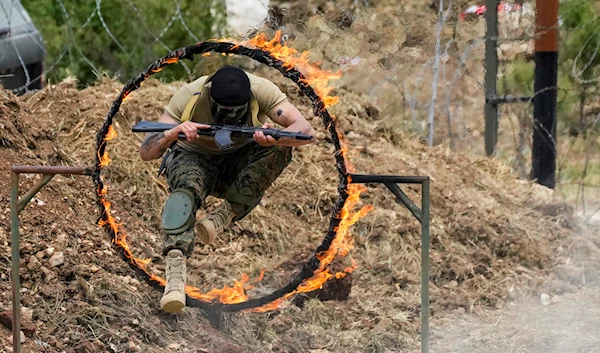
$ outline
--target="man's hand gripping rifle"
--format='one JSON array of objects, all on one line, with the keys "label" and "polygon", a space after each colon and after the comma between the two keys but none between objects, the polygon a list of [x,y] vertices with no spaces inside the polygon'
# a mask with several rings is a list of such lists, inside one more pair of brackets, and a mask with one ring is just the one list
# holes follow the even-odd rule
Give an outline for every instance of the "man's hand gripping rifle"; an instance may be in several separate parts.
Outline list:
[{"label": "man's hand gripping rifle", "polygon": [[[217,124],[206,124],[210,128],[198,129],[197,131],[199,135],[208,136],[214,136],[216,145],[223,151],[228,151],[235,147],[235,143],[231,140],[231,136],[236,137],[251,139],[256,131],[262,131],[265,136],[272,136],[274,139],[287,138],[302,140],[312,140],[314,137],[298,132],[292,132],[271,128],[265,129],[258,127],[241,127],[229,125]],[[172,124],[147,121],[139,121],[132,129],[133,132],[161,132],[172,129],[178,125]],[[165,167],[165,163],[167,159],[165,155],[158,172],[158,176],[160,176]],[[185,135],[181,133],[177,136],[181,140],[185,140]]]},{"label": "man's hand gripping rifle", "polygon": [[[274,139],[287,138],[302,140],[313,140],[312,136],[307,135],[297,132],[292,132],[271,128],[265,129],[258,127],[242,127],[219,124],[207,124],[209,128],[197,130],[199,135],[208,136],[214,136],[216,145],[223,151],[228,151],[236,146],[230,137],[238,137],[251,139],[256,131],[262,131],[267,136],[272,136]],[[133,132],[162,132],[178,126],[177,125],[164,123],[145,121],[141,121],[131,128]],[[180,132],[179,137],[180,140],[185,140],[185,135]]]}]

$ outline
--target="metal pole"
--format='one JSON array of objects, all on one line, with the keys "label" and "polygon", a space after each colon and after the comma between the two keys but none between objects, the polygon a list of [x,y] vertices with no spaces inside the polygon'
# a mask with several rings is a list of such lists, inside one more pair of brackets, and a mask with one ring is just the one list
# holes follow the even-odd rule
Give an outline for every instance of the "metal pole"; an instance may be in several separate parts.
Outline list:
[{"label": "metal pole", "polygon": [[391,183],[384,183],[388,188],[409,210],[421,223],[422,219],[421,211],[416,205],[400,188],[397,184]]},{"label": "metal pole", "polygon": [[19,176],[16,172],[11,172],[11,243],[12,281],[12,310],[13,350],[14,353],[21,353],[20,336],[20,289],[19,266],[19,221],[18,200]]},{"label": "metal pole", "polygon": [[34,196],[38,192],[54,177],[54,174],[45,174],[42,180],[31,189],[24,195],[22,197],[20,201],[18,201],[18,213],[20,213]]},{"label": "metal pole", "polygon": [[[21,353],[20,334],[21,329],[20,302],[20,282],[19,265],[20,260],[19,245],[19,213],[27,204],[39,190],[49,182],[55,174],[67,174],[92,175],[95,168],[82,166],[71,167],[61,166],[11,166],[11,250],[12,273],[11,277],[12,293],[12,309],[13,353]],[[19,173],[29,173],[44,174],[43,179],[24,195],[20,203],[18,198],[19,188]]]},{"label": "metal pole", "polygon": [[67,174],[88,175],[92,175],[95,169],[94,167],[78,166],[71,167],[67,166],[26,166],[21,165],[17,166],[12,166],[11,169],[14,172],[19,174],[24,173],[52,174]]},{"label": "metal pole", "polygon": [[429,177],[424,176],[407,176],[385,175],[374,175],[354,174],[350,174],[351,183],[398,183],[405,184],[409,183],[414,184],[420,184]]},{"label": "metal pole", "polygon": [[557,83],[558,61],[558,22],[559,0],[536,0],[536,31],[537,37],[535,43],[535,71],[533,108],[534,122],[532,153],[532,166],[531,177],[540,184],[553,189],[555,185],[556,157],[557,153],[556,134]]},{"label": "metal pole", "polygon": [[486,30],[485,61],[486,70],[485,77],[485,90],[486,100],[484,112],[485,112],[485,144],[486,154],[489,156],[493,155],[497,144],[498,118],[498,105],[492,102],[491,98],[497,96],[497,82],[498,60],[497,50],[498,34],[498,18],[497,14],[498,0],[486,0],[486,9],[485,16],[487,28]]},{"label": "metal pole", "polygon": [[428,179],[422,182],[422,206],[421,213],[422,217],[421,221],[422,229],[422,269],[421,318],[421,353],[429,353],[429,316],[430,312],[429,303],[429,271],[430,233],[430,180]]}]

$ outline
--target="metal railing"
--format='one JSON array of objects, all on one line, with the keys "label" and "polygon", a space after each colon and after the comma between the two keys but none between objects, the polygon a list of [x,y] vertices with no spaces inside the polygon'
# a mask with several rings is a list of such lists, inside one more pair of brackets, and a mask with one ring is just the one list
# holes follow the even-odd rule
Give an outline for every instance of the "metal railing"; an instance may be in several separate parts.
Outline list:
[{"label": "metal railing", "polygon": [[[32,166],[11,166],[11,224],[12,298],[13,320],[12,324],[13,338],[13,353],[21,353],[20,330],[21,317],[20,308],[20,277],[19,264],[20,260],[19,245],[19,215],[28,203],[56,174],[77,175],[93,175],[94,167]],[[429,274],[430,228],[430,179],[426,176],[401,176],[352,174],[350,183],[377,183],[384,184],[411,213],[418,219],[422,226],[421,280],[421,353],[429,353]],[[19,200],[19,175],[24,173],[42,174],[43,178],[36,184]],[[421,184],[421,209],[407,196],[397,184]]]},{"label": "metal railing", "polygon": [[[417,219],[421,223],[422,231],[421,242],[422,240],[421,265],[421,353],[429,353],[429,315],[430,311],[429,292],[429,269],[430,265],[429,261],[430,243],[430,178],[427,176],[401,176],[379,175],[365,175],[353,174],[351,177],[351,183],[380,183],[385,185],[397,198]],[[397,184],[421,184],[421,209],[405,194]]]},{"label": "metal railing", "polygon": [[[12,315],[13,353],[21,353],[20,330],[21,330],[20,295],[20,277],[19,264],[20,260],[19,245],[19,214],[31,200],[56,174],[73,175],[92,175],[94,168],[79,166],[75,167],[57,166],[11,166],[11,251],[12,273],[11,277],[12,295]],[[20,174],[42,174],[43,178],[36,184],[19,200],[19,178]]]}]

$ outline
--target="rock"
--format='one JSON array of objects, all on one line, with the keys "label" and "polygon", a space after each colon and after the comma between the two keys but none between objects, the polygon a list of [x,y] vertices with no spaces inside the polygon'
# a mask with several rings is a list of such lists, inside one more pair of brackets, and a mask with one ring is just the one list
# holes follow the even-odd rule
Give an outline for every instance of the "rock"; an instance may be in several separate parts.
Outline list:
[{"label": "rock", "polygon": [[515,267],[515,271],[520,274],[525,273],[531,273],[531,271],[523,266],[520,265]]},{"label": "rock", "polygon": [[180,348],[181,345],[177,343],[173,343],[168,345],[168,348],[172,350],[176,350]]},{"label": "rock", "polygon": [[67,240],[67,236],[66,233],[62,232],[57,235],[56,239],[59,244],[66,244]]},{"label": "rock", "polygon": [[551,300],[549,295],[545,293],[542,293],[540,296],[540,300],[542,305],[547,305],[551,304]]},{"label": "rock", "polygon": [[128,351],[131,352],[139,352],[141,350],[139,346],[133,341],[129,341],[128,344]]},{"label": "rock", "polygon": [[135,319],[133,319],[131,323],[132,325],[137,326],[140,324],[139,320]]},{"label": "rock", "polygon": [[[36,326],[33,323],[31,319],[28,319],[22,315],[21,322],[21,334],[22,336],[21,341],[24,342],[23,337],[32,337],[36,330]],[[12,311],[6,311],[0,313],[0,324],[10,330],[12,330]]]},{"label": "rock", "polygon": [[32,271],[37,270],[42,267],[42,264],[41,264],[36,256],[30,256],[29,261],[27,265],[27,268]]},{"label": "rock", "polygon": [[90,271],[93,273],[95,273],[99,271],[99,267],[95,265],[93,265],[90,267]]},{"label": "rock", "polygon": [[21,313],[22,317],[24,320],[33,321],[33,310],[23,306],[22,308],[21,306]]},{"label": "rock", "polygon": [[43,267],[42,265],[41,270],[44,275],[44,278],[47,284],[50,280],[51,280],[56,277],[56,275],[55,273],[44,266]]},{"label": "rock", "polygon": [[48,256],[52,257],[55,251],[55,248],[54,247],[50,247],[46,249],[46,253]]},{"label": "rock", "polygon": [[23,331],[20,331],[20,339],[21,343],[25,343],[27,339],[26,340],[26,336]]},{"label": "rock", "polygon": [[448,283],[443,285],[444,288],[454,288],[458,287],[458,282],[454,280],[449,282]]},{"label": "rock", "polygon": [[553,304],[559,303],[563,301],[563,300],[562,296],[558,295],[554,295],[551,299],[550,302]]},{"label": "rock", "polygon": [[63,252],[56,252],[49,260],[49,262],[51,267],[55,267],[63,264],[64,262],[64,257]]}]

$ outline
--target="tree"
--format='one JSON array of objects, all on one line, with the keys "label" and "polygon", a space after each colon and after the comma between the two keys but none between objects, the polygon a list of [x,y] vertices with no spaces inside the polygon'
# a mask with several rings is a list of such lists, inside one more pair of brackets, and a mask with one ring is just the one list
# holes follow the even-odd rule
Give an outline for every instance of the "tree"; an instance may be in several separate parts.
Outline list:
[{"label": "tree", "polygon": [[[76,76],[82,85],[87,85],[93,82],[101,75],[116,76],[125,81],[130,79],[154,61],[175,49],[218,36],[225,26],[225,8],[222,0],[88,0],[21,0],[44,38],[48,55],[46,61],[47,77],[56,83],[68,76]],[[188,77],[185,68],[181,65],[175,65],[154,76],[167,81],[183,79]]]},{"label": "tree", "polygon": [[600,78],[600,8],[596,0],[571,0],[561,2],[560,14],[562,22],[560,57],[560,62],[563,70],[569,72],[569,77],[574,86],[579,86],[579,128],[585,136],[590,123],[587,118],[585,107],[588,91],[593,87],[598,86]]}]

